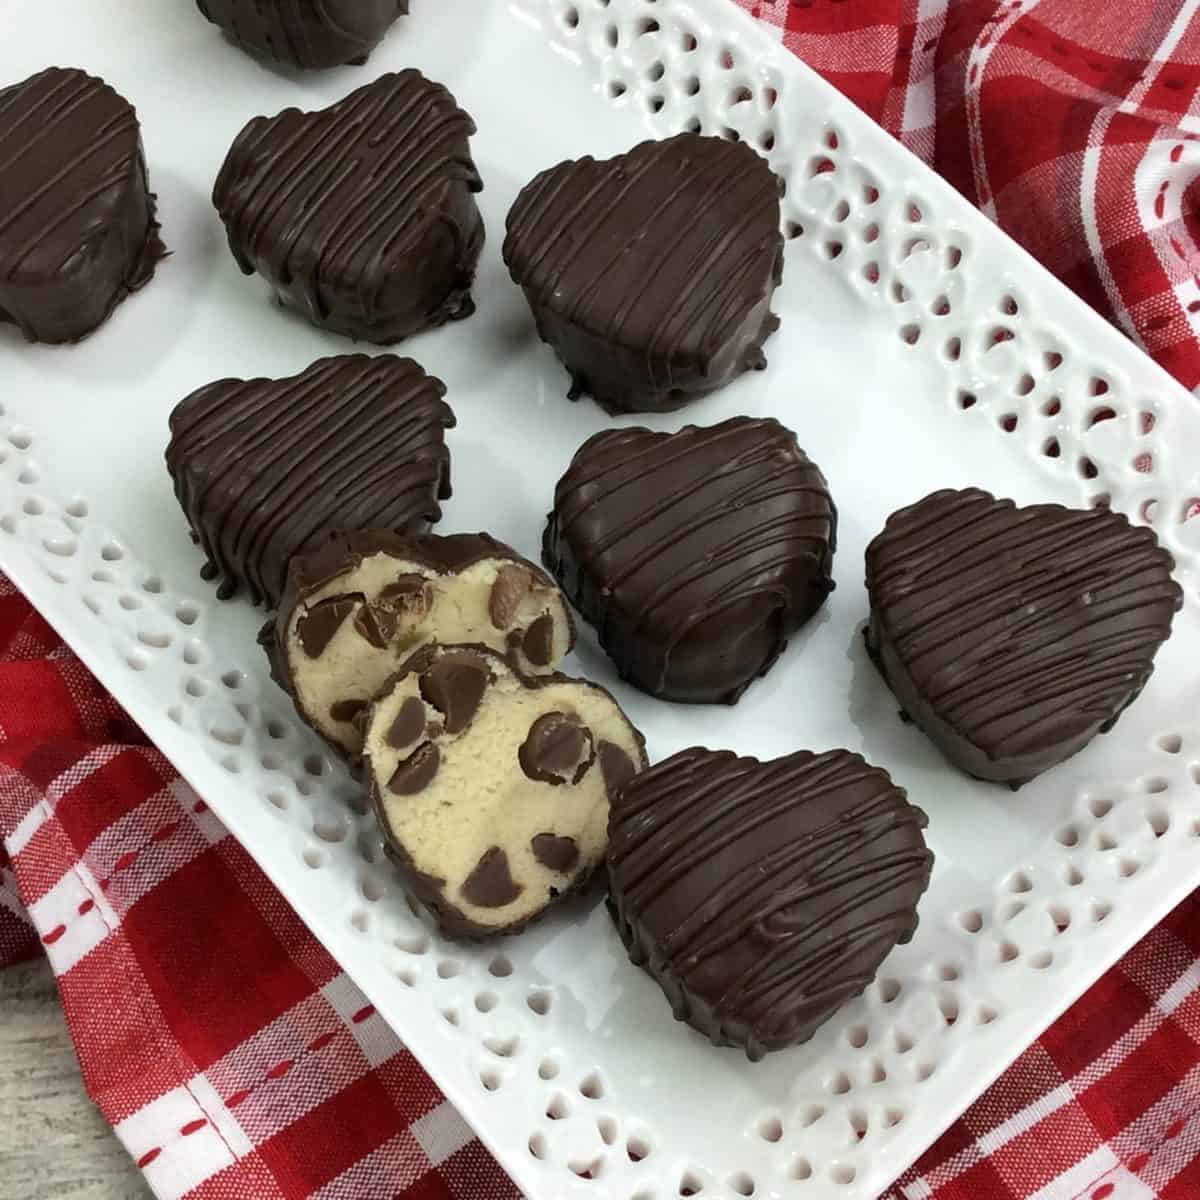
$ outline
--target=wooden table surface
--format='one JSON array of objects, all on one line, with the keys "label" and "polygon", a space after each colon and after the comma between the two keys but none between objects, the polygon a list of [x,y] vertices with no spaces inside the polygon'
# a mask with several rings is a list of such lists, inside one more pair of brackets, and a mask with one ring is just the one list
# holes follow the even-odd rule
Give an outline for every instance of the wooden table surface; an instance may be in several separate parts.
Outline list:
[{"label": "wooden table surface", "polygon": [[0,1190],[5,1196],[27,1200],[148,1200],[153,1196],[138,1171],[84,1091],[72,1043],[67,1032],[52,973],[45,961],[0,970]]}]

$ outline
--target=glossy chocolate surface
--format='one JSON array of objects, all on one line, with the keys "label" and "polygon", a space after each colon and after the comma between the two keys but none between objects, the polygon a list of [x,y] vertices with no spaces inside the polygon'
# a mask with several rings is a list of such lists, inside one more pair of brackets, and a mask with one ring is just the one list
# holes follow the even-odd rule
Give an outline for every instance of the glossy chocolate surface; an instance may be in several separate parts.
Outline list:
[{"label": "glossy chocolate surface", "polygon": [[782,278],[783,258],[779,197],[782,185],[763,159],[743,143],[684,133],[666,140],[646,142],[615,159],[567,161],[540,174],[522,191],[509,214],[503,255],[514,281],[523,288],[542,339],[550,344],[571,375],[571,395],[590,394],[610,412],[669,411],[725,384],[746,370],[766,367],[763,342],[780,324],[770,310],[771,297]]},{"label": "glossy chocolate surface", "polygon": [[385,75],[318,113],[288,109],[274,117],[254,117],[236,138],[217,179],[212,199],[227,231],[231,251],[245,274],[258,273],[271,284],[280,300],[319,327],[378,344],[390,344],[425,329],[469,316],[474,310],[470,292],[485,232],[474,195],[483,188],[468,147],[476,125],[442,85],[429,81],[414,69]]},{"label": "glossy chocolate surface", "polygon": [[682,702],[736,702],[750,683],[773,665],[792,635],[816,612],[832,589],[831,569],[836,540],[836,512],[823,475],[798,446],[795,435],[774,420],[739,417],[709,428],[689,426],[671,435],[635,428],[600,433],[584,444],[558,485],[545,536],[543,559],[574,605],[593,624],[623,678],[652,695]]},{"label": "glossy chocolate surface", "polygon": [[320,359],[300,375],[286,379],[220,380],[185,398],[172,413],[166,458],[180,504],[208,560],[204,577],[221,579],[219,595],[225,599],[244,587],[252,602],[277,603],[283,589],[288,565],[294,555],[323,544],[332,533],[367,528],[422,532],[441,517],[439,501],[450,496],[450,464],[443,432],[456,423],[442,384],[409,358],[358,355]]},{"label": "glossy chocolate surface", "polygon": [[921,835],[927,820],[886,773],[844,749],[817,755],[803,751],[768,762],[698,748],[680,753],[632,779],[617,794],[611,809],[609,833],[610,908],[631,955],[662,986],[675,1014],[717,1044],[742,1046],[751,1059],[804,1041],[844,1003],[864,990],[892,946],[910,939],[917,925],[916,904],[928,884],[933,859]]},{"label": "glossy chocolate surface", "polygon": [[867,549],[867,585],[872,606],[867,645],[904,709],[952,762],[976,777],[1018,785],[1082,749],[1099,732],[1108,729],[1150,678],[1157,648],[1168,636],[1183,593],[1171,576],[1173,561],[1150,529],[1133,527],[1123,515],[1101,509],[1075,510],[1056,505],[1018,506],[978,489],[937,492],[894,514]]},{"label": "glossy chocolate surface", "polygon": [[0,91],[0,322],[14,323],[28,342],[75,343],[101,325],[125,296],[147,284],[163,254],[136,113],[131,105],[101,80],[74,69],[52,68]]}]

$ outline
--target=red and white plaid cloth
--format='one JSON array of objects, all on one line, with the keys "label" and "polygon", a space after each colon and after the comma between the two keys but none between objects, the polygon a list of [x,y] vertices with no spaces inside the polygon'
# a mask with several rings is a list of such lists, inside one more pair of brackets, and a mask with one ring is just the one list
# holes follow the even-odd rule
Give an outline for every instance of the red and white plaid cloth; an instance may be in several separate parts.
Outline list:
[{"label": "red and white plaid cloth", "polygon": [[[517,1192],[423,1072],[234,841],[17,593],[0,579],[0,836],[0,966],[44,950],[54,966],[87,1088],[160,1196],[229,1200],[517,1200]],[[1131,336],[1189,388],[1200,383],[1197,198],[1200,0],[738,0]],[[1194,896],[1168,918],[1038,1041],[888,1194],[896,1200],[1196,1200],[1200,1195],[1200,898]]]}]

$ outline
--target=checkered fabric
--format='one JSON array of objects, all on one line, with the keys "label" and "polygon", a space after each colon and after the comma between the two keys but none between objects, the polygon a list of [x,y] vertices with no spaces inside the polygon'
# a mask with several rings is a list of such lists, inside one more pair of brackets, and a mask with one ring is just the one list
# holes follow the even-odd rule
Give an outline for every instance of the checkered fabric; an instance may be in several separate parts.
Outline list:
[{"label": "checkered fabric", "polygon": [[[517,1192],[401,1045],[220,824],[14,590],[0,582],[0,965],[44,950],[56,972],[86,1086],[159,1196],[227,1200],[317,1197],[351,1200],[518,1200]],[[1197,199],[1190,168],[1199,161],[1200,0],[737,0],[923,159],[931,164],[1190,388],[1200,383]],[[1172,914],[1040,1039],[888,1193],[888,1200],[1190,1200],[1200,1199],[1200,899],[1193,897]]]},{"label": "checkered fabric", "polygon": [[798,54],[944,177],[1190,389],[1200,385],[1200,99],[1200,0],[736,0]]}]

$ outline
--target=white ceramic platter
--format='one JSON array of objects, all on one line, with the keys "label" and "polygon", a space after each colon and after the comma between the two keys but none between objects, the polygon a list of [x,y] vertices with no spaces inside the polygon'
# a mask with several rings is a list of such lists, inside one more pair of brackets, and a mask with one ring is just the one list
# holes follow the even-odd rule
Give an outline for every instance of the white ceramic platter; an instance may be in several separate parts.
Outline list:
[{"label": "white ceramic platter", "polygon": [[[0,328],[0,562],[241,841],[416,1054],[530,1198],[869,1197],[881,1190],[1060,1012],[1200,880],[1200,518],[1200,406],[964,202],[725,0],[421,1],[366,67],[297,78],[259,66],[230,47],[181,0],[78,4],[7,0],[0,43],[0,82],[16,81],[51,63],[81,66],[108,79],[137,104],[171,258],[100,333],[77,348],[28,347]],[[264,284],[238,274],[207,196],[232,137],[251,115],[327,104],[380,71],[410,64],[447,83],[480,124],[475,146],[489,231],[473,320],[416,339],[404,348],[446,381],[460,424],[451,436],[455,489],[442,530],[486,529],[535,555],[554,483],[581,441],[610,422],[592,403],[568,404],[565,374],[542,344],[498,257],[505,213],[524,181],[564,157],[620,152],[650,131],[733,131],[763,148],[786,180],[787,266],[769,367],[655,428],[748,413],[782,418],[828,475],[842,514],[835,597],[736,709],[669,707],[624,689],[588,635],[573,666],[613,687],[659,758],[694,742],[759,755],[848,745],[890,770],[928,812],[937,864],[916,940],[889,958],[876,982],[804,1046],[754,1066],[674,1023],[656,986],[627,962],[601,903],[581,902],[514,941],[477,949],[442,944],[408,908],[355,791],[270,682],[253,638],[262,616],[241,602],[220,604],[205,583],[162,463],[168,410],[188,391],[220,375],[286,375],[347,346],[269,304]],[[1148,690],[1111,733],[1016,795],[961,777],[909,726],[862,653],[862,550],[892,510],[939,486],[973,484],[1019,499],[1111,504],[1154,526],[1176,555],[1188,599]],[[65,959],[88,947],[66,936],[51,951]]]}]

